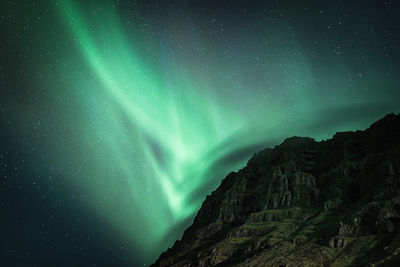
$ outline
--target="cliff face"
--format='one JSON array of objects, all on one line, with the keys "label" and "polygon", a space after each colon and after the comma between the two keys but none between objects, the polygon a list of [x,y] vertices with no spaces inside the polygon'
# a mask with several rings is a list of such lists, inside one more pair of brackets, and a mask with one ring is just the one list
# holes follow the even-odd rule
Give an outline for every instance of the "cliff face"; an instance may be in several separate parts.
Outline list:
[{"label": "cliff face", "polygon": [[193,223],[185,232],[181,240],[176,242],[172,248],[162,254],[153,266],[319,266],[330,265],[335,266],[380,264],[387,265],[399,265],[400,258],[400,115],[389,114],[363,131],[338,133],[330,140],[319,142],[309,138],[291,137],[273,149],[266,149],[254,155],[249,161],[246,167],[236,173],[229,174],[222,182],[219,188],[206,198]]}]

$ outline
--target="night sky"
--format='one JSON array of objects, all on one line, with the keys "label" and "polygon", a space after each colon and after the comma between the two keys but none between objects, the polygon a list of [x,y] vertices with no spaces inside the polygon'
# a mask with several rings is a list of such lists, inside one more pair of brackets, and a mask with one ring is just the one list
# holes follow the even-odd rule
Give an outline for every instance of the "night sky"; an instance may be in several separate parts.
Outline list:
[{"label": "night sky", "polygon": [[74,0],[46,1],[10,1],[0,1],[0,256],[2,266],[139,266],[150,264],[183,233],[184,229],[191,223],[206,195],[211,193],[228,173],[243,168],[251,155],[265,147],[277,145],[286,138],[295,135],[312,137],[318,140],[328,139],[337,131],[363,129],[387,113],[400,111],[400,1],[219,1],[78,1]]}]

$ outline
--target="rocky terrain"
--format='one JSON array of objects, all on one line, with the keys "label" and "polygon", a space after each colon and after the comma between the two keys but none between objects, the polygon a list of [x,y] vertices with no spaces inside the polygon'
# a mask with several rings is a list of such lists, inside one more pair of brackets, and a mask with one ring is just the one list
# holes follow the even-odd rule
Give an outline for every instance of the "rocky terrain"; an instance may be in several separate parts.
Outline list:
[{"label": "rocky terrain", "polygon": [[400,115],[389,114],[363,131],[336,133],[332,139],[318,142],[311,138],[297,137],[288,138],[281,144],[272,149],[266,149],[255,154],[249,161],[246,167],[237,172],[230,173],[213,193],[206,198],[193,223],[185,232],[181,240],[176,242],[169,250],[163,253],[153,266],[400,266]]}]

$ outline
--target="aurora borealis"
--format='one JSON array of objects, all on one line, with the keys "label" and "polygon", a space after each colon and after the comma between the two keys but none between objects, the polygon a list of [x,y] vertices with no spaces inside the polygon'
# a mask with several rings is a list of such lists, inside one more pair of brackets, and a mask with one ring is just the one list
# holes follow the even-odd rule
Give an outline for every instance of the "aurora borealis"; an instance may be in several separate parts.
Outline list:
[{"label": "aurora borealis", "polygon": [[395,1],[307,1],[299,3],[292,1],[49,1],[19,3],[10,1],[1,3],[0,128],[0,168],[2,176],[1,206],[6,218],[1,222],[2,258],[20,265],[32,263],[52,266],[89,265],[141,266],[152,263],[160,253],[180,238],[185,228],[190,225],[205,196],[213,191],[227,174],[244,166],[253,153],[293,135],[309,136],[319,140],[328,138],[338,131],[362,129],[388,112],[400,112],[399,7]]}]

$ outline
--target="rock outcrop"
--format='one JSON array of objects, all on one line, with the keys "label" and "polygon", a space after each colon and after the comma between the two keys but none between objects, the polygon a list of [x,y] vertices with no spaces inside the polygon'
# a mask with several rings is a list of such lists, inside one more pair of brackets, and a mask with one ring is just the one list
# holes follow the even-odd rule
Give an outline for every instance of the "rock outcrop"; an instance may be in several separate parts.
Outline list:
[{"label": "rock outcrop", "polygon": [[400,261],[400,163],[400,115],[389,114],[363,131],[337,133],[332,139],[320,142],[310,138],[294,137],[287,139],[279,146],[256,153],[249,161],[246,167],[236,173],[230,173],[222,182],[219,188],[206,198],[193,223],[185,232],[181,240],[176,242],[172,248],[162,254],[153,266],[333,266],[357,266],[398,265]]}]

